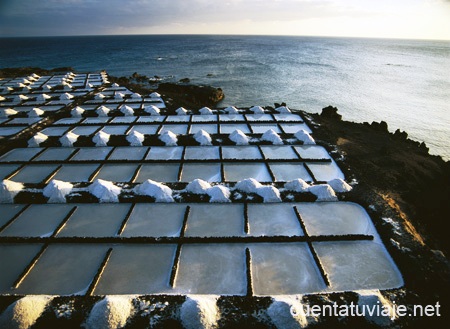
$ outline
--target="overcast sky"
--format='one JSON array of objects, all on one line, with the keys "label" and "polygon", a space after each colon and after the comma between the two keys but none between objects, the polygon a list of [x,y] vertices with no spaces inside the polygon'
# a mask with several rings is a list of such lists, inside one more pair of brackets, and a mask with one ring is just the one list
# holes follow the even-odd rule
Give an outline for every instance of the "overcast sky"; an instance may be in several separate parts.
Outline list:
[{"label": "overcast sky", "polygon": [[126,0],[0,0],[0,36],[92,35],[115,34],[238,34],[338,36],[437,39],[450,40],[450,0]]}]

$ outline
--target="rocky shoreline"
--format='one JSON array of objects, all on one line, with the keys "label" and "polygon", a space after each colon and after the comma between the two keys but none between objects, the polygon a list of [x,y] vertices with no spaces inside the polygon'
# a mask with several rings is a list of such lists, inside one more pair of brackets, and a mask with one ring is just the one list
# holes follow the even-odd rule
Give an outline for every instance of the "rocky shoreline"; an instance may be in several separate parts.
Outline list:
[{"label": "rocky shoreline", "polygon": [[[327,149],[344,172],[348,180],[356,182],[352,191],[341,197],[345,200],[357,202],[368,211],[383,241],[403,275],[405,283],[403,288],[381,292],[388,300],[410,307],[414,305],[433,305],[437,302],[441,304],[442,317],[402,317],[389,327],[441,327],[448,315],[450,279],[450,267],[447,256],[450,249],[444,224],[450,216],[450,162],[445,162],[441,157],[429,155],[425,144],[408,139],[406,132],[389,133],[387,123],[358,123],[343,121],[336,108],[330,106],[323,109],[322,114],[312,114],[300,111],[314,130],[315,141]],[[221,89],[207,86],[195,86],[182,83],[162,83],[157,90],[165,99],[169,110],[174,110],[180,106],[193,107],[208,105],[212,107],[225,97]],[[58,297],[52,301],[50,310],[36,323],[35,328],[56,325],[78,327],[99,297]],[[219,327],[251,326],[264,328],[268,327],[255,316],[262,309],[268,308],[271,302],[270,298],[245,297],[220,297],[219,304],[227,316]],[[169,302],[170,307],[161,309],[161,316],[166,318],[157,327],[179,327],[180,323],[169,318],[185,300],[183,296],[144,296],[139,300],[160,303]],[[356,292],[303,296],[303,304],[327,305],[331,303],[348,304],[357,299]],[[314,328],[337,327],[371,327],[369,323],[360,318],[347,317],[339,320],[331,317],[311,320]],[[49,71],[35,68],[0,69],[0,77],[24,75],[34,72],[41,74],[63,72],[72,68],[62,68]],[[135,79],[110,77],[111,82],[117,82],[137,92],[145,94],[154,91]],[[69,319],[55,315],[60,306],[73,303],[75,311]],[[144,322],[148,323],[150,315],[156,315],[151,313],[137,317],[126,328],[140,327]],[[0,313],[19,296],[2,296],[0,300]]]}]

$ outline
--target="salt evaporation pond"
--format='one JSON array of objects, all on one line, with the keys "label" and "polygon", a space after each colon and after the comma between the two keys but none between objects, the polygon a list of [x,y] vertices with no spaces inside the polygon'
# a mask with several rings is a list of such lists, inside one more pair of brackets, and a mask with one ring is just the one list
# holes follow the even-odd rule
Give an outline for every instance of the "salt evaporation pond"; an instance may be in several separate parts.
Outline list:
[{"label": "salt evaporation pond", "polygon": [[99,165],[97,164],[63,164],[61,167],[53,177],[53,179],[59,180],[67,182],[89,182],[92,174],[98,169]]},{"label": "salt evaporation pond", "polygon": [[124,135],[129,128],[129,126],[122,125],[118,125],[112,126],[112,125],[110,126],[106,126],[101,129],[101,131],[110,135]]},{"label": "salt evaporation pond", "polygon": [[71,158],[71,160],[78,161],[95,161],[102,160],[106,159],[106,158],[113,148],[111,147],[81,147],[83,148],[79,148],[78,152]]},{"label": "salt evaporation pond", "polygon": [[116,147],[109,157],[108,160],[142,160],[146,154],[149,148],[150,147],[141,147],[137,146],[135,147]]},{"label": "salt evaporation pond", "polygon": [[317,181],[330,181],[334,179],[340,178],[341,179],[345,179],[344,175],[340,169],[334,161],[335,160],[331,160],[331,162],[327,163],[306,163]]},{"label": "salt evaporation pond", "polygon": [[175,134],[187,134],[187,130],[188,126],[186,125],[178,125],[172,124],[174,125],[167,124],[162,126],[160,133],[161,134],[166,131],[170,131],[174,133]]},{"label": "salt evaporation pond", "polygon": [[272,146],[262,145],[261,149],[266,159],[298,159],[298,157],[292,148],[293,147],[287,146]]},{"label": "salt evaporation pond", "polygon": [[184,159],[191,160],[219,160],[220,158],[219,147],[215,146],[187,146],[185,152],[185,154]]},{"label": "salt evaporation pond", "polygon": [[17,173],[9,179],[17,182],[28,183],[39,183],[44,182],[45,179],[58,168],[58,165],[37,164],[35,165],[26,165]]},{"label": "salt evaporation pond", "polygon": [[224,121],[245,121],[245,119],[243,115],[237,114],[220,114],[219,117],[219,121],[223,122]]},{"label": "salt evaporation pond", "polygon": [[257,146],[222,146],[222,153],[223,159],[250,159],[248,160],[257,159],[262,159],[262,156]]},{"label": "salt evaporation pond", "polygon": [[217,124],[192,124],[190,129],[189,132],[190,134],[194,134],[201,130],[203,130],[210,134],[217,134],[218,132],[217,128]]},{"label": "salt evaporation pond", "polygon": [[78,126],[71,130],[71,132],[77,135],[84,136],[92,135],[93,134],[102,127],[100,126]]},{"label": "salt evaporation pond", "polygon": [[162,147],[152,146],[146,158],[146,159],[151,160],[180,160],[182,156],[183,148],[184,147],[178,146],[164,146]]},{"label": "salt evaporation pond", "polygon": [[330,157],[328,153],[325,148],[321,146],[311,145],[304,145],[302,146],[294,146],[295,150],[298,152],[302,159],[330,159]]},{"label": "salt evaporation pond", "polygon": [[185,163],[183,166],[182,173],[180,181],[183,182],[190,182],[196,179],[200,179],[204,180],[208,182],[222,182],[221,175],[221,171],[220,164],[212,163]]},{"label": "salt evaporation pond", "polygon": [[12,150],[0,157],[0,162],[19,161],[28,161],[30,160],[40,152],[44,149],[42,148],[18,148]]},{"label": "salt evaporation pond", "polygon": [[277,124],[252,124],[254,123],[250,124],[253,133],[258,134],[262,134],[269,130],[272,130],[277,133],[281,133],[281,131],[278,126]]},{"label": "salt evaporation pond", "polygon": [[17,170],[20,166],[21,165],[2,165],[4,164],[0,165],[0,179],[3,179],[8,176],[13,172]]},{"label": "salt evaporation pond", "polygon": [[100,179],[108,181],[121,182],[130,182],[134,176],[136,171],[138,170],[139,166],[138,164],[104,164],[101,168],[98,173],[95,177],[96,179]]},{"label": "salt evaporation pond", "polygon": [[64,161],[66,160],[74,153],[75,149],[71,148],[65,148],[51,147],[53,148],[48,148],[42,153],[37,156],[33,161]]},{"label": "salt evaporation pond", "polygon": [[44,135],[51,136],[62,136],[67,132],[68,128],[69,127],[48,127],[50,128],[46,128],[40,132],[44,134]]},{"label": "salt evaporation pond", "polygon": [[301,179],[308,182],[313,181],[310,175],[302,163],[291,163],[287,162],[285,163],[270,163],[270,167],[275,177],[275,181],[289,181],[297,179]]},{"label": "salt evaporation pond", "polygon": [[180,164],[170,164],[172,163],[164,164],[154,164],[143,164],[140,169],[138,174],[134,182],[141,183],[149,179],[156,181],[173,182],[178,182],[178,175]]},{"label": "salt evaporation pond", "polygon": [[269,114],[246,114],[245,116],[248,121],[273,121],[273,119],[271,115]]},{"label": "salt evaporation pond", "polygon": [[312,134],[312,132],[310,128],[305,124],[299,123],[294,124],[284,123],[280,123],[280,125],[284,132],[288,134],[294,134],[298,132],[300,130],[304,130],[310,134]]},{"label": "salt evaporation pond", "polygon": [[264,163],[226,163],[223,165],[225,177],[225,181],[233,182],[237,182],[249,178],[253,178],[260,182],[271,182],[272,180],[267,168]]},{"label": "salt evaporation pond", "polygon": [[247,125],[248,124],[220,124],[220,133],[223,134],[230,134],[234,132],[235,130],[239,130],[243,132],[245,134],[247,134],[252,133]]}]

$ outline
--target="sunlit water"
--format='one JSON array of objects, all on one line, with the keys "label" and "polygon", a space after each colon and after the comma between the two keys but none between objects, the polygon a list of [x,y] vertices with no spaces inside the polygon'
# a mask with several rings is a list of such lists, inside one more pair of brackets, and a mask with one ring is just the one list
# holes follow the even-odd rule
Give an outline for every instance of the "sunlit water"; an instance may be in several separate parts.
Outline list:
[{"label": "sunlit water", "polygon": [[450,147],[448,143],[450,132],[450,42],[332,38],[239,36],[109,36],[103,37],[26,38],[0,39],[0,67],[38,66],[47,68],[71,66],[78,71],[97,71],[103,69],[116,76],[128,76],[137,71],[148,76],[172,77],[168,81],[175,81],[187,77],[194,83],[205,83],[223,88],[227,97],[220,106],[271,105],[275,102],[286,102],[288,106],[313,112],[318,112],[327,105],[337,106],[345,119],[355,121],[387,121],[391,132],[398,128],[407,131],[411,138],[426,142],[432,153],[450,160]]}]

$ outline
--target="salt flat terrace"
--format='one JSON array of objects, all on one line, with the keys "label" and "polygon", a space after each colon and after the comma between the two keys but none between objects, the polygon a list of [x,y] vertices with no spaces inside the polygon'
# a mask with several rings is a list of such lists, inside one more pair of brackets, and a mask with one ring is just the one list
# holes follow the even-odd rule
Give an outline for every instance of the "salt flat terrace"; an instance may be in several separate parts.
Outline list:
[{"label": "salt flat terrace", "polygon": [[[0,83],[1,106],[0,135],[10,138],[49,117],[63,113],[63,117],[42,125],[31,138],[5,150],[0,156],[0,177],[2,181],[0,212],[0,295],[36,295],[201,294],[252,296],[291,295],[355,290],[396,288],[403,285],[402,277],[382,243],[367,212],[355,203],[339,201],[340,195],[351,189],[338,165],[323,147],[315,144],[312,131],[303,117],[287,108],[211,109],[169,111],[158,93],[142,96],[116,84],[110,86],[105,75],[69,74],[62,76],[34,77],[34,83],[23,77]],[[78,99],[84,100],[76,106],[71,103]],[[42,88],[47,88],[45,97]]]}]

